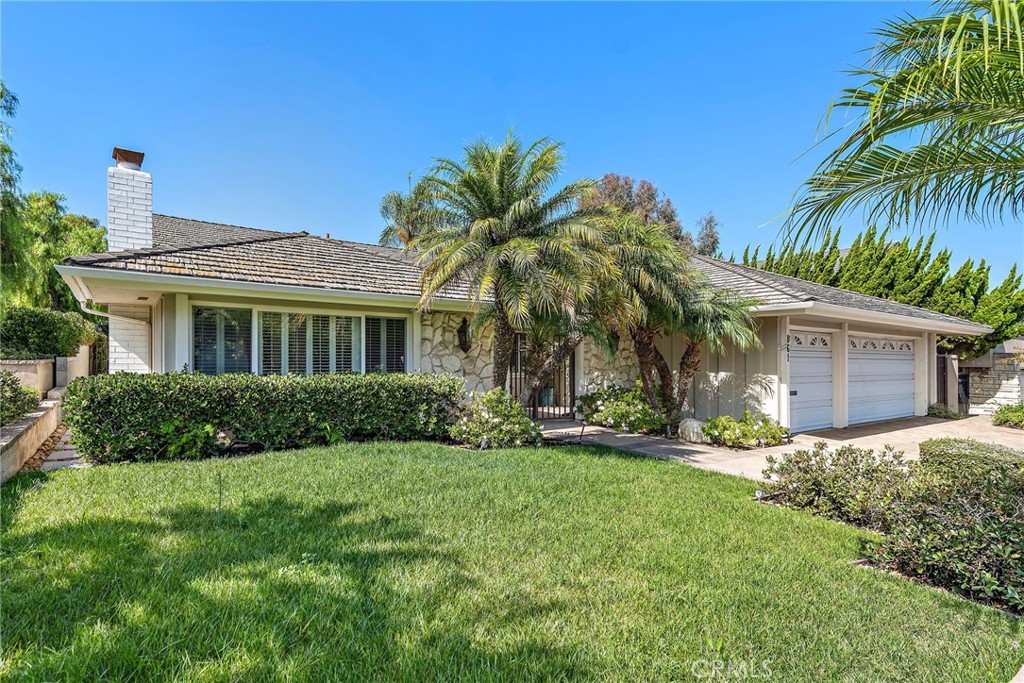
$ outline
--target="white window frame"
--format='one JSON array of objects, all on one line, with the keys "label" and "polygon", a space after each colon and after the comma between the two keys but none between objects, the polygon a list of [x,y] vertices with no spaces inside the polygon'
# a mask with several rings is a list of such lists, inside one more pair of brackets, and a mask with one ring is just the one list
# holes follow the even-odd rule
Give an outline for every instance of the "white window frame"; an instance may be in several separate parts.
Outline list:
[{"label": "white window frame", "polygon": [[[406,321],[405,328],[405,346],[404,373],[409,373],[414,372],[411,365],[412,335],[413,336],[411,314],[403,315],[398,315],[371,313],[364,315],[362,340],[363,342],[363,373],[367,373],[366,366],[367,361],[366,350],[366,340],[368,336],[365,322],[365,318],[373,318],[382,320],[397,319],[403,319]],[[386,326],[382,324],[381,331],[381,341],[382,363],[386,366],[387,361],[384,355],[386,346]]]},{"label": "white window frame", "polygon": [[[189,300],[188,317],[188,345],[187,352],[188,364],[190,371],[195,371],[194,364],[195,331],[194,327],[195,317],[194,308],[221,308],[254,309],[250,305],[212,301]],[[258,318],[253,309],[251,325],[251,365],[254,374],[257,363],[256,344],[258,336],[256,326]]]},{"label": "white window frame", "polygon": [[[311,315],[326,315],[359,319],[361,328],[360,339],[360,374],[366,374],[367,355],[366,350],[366,318],[405,319],[406,373],[414,372],[412,363],[413,345],[420,343],[413,338],[414,332],[414,314],[410,312],[379,313],[347,308],[322,308],[298,305],[293,306],[248,304],[249,303],[194,299],[190,297],[188,301],[189,309],[189,340],[187,352],[191,363],[194,350],[193,307],[215,307],[249,309],[252,313],[252,358],[251,370],[253,375],[261,375],[262,331],[259,314],[263,312],[292,313]],[[311,338],[310,334],[311,324],[307,324],[307,369],[311,367]],[[288,342],[286,334],[282,339],[282,355],[286,358]],[[335,335],[334,325],[331,326],[331,336]]]}]

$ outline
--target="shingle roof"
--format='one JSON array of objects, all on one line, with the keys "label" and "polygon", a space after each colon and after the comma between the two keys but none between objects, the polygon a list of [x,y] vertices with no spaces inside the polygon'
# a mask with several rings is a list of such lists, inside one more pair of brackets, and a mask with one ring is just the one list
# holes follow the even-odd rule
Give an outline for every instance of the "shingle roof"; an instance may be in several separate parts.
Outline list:
[{"label": "shingle roof", "polygon": [[210,223],[154,214],[154,248],[77,256],[66,259],[69,264],[157,274],[185,276],[281,285],[303,286],[356,292],[419,296],[419,270],[408,256],[398,249],[325,238],[302,232],[281,232]]},{"label": "shingle roof", "polygon": [[[302,286],[334,290],[412,296],[419,297],[419,269],[401,249],[326,238],[302,232],[279,232],[154,214],[154,248],[78,256],[65,260],[69,264],[147,273],[197,277],[265,284]],[[955,317],[936,312],[702,256],[694,256],[694,264],[717,288],[730,289],[765,306],[819,302],[860,310],[892,314],[936,322],[974,326],[981,332],[988,328]],[[465,290],[448,294],[442,298],[465,299]]]},{"label": "shingle roof", "polygon": [[981,332],[989,328],[957,317],[877,297],[825,285],[703,256],[695,256],[695,264],[698,269],[704,271],[713,284],[729,289],[766,305],[793,304],[820,302],[854,309],[891,314],[944,323],[974,326]]}]

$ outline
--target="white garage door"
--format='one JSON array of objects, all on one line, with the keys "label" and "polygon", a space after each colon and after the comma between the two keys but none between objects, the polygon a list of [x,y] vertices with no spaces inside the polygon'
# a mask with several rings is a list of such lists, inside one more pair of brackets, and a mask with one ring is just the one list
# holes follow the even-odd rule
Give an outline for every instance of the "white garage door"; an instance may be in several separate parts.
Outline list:
[{"label": "white garage door", "polygon": [[914,341],[850,336],[849,341],[849,424],[856,424],[914,416]]},{"label": "white garage door", "polygon": [[790,363],[790,428],[794,433],[832,427],[832,336],[828,334],[794,332],[789,335]]}]

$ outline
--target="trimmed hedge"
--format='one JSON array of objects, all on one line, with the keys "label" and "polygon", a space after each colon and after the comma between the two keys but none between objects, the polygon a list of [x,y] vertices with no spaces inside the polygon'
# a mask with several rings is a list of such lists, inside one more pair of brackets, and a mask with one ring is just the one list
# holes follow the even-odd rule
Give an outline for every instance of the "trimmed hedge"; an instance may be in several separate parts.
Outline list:
[{"label": "trimmed hedge", "polygon": [[303,376],[257,376],[242,374],[214,376],[185,372],[147,375],[124,373],[79,378],[70,385],[64,400],[65,417],[80,456],[93,463],[211,457],[244,445],[247,450],[272,450],[331,444],[347,440],[410,440],[446,438],[461,401],[465,398],[464,380],[455,376],[407,374],[342,374]]},{"label": "trimmed hedge", "polygon": [[0,320],[0,357],[8,359],[47,359],[57,357],[75,356],[79,351],[79,346],[91,344],[98,339],[99,333],[95,325],[77,313],[12,306],[4,311]]},{"label": "trimmed hedge", "polygon": [[40,400],[39,392],[21,385],[16,375],[9,371],[3,369],[0,373],[0,425],[5,425],[16,420],[36,408]]}]

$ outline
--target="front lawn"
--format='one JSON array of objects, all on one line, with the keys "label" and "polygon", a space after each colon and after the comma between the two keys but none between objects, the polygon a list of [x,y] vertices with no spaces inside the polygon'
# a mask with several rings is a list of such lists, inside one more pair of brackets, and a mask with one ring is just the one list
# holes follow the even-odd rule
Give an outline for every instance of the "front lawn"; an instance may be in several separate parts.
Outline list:
[{"label": "front lawn", "polygon": [[782,681],[1009,681],[1024,659],[1022,622],[900,577],[853,565],[864,532],[805,514],[750,502],[756,484],[671,463],[625,457],[597,448],[562,448],[478,453],[434,444],[364,444],[198,462],[118,465],[17,477],[3,488],[1,678],[44,680],[152,679],[201,680],[448,680],[580,678],[690,680],[711,670],[713,659]]}]

